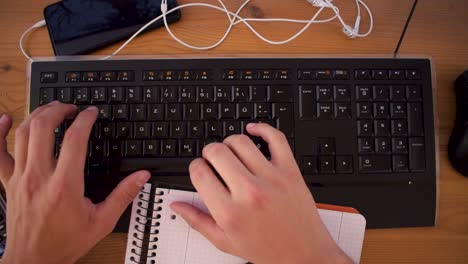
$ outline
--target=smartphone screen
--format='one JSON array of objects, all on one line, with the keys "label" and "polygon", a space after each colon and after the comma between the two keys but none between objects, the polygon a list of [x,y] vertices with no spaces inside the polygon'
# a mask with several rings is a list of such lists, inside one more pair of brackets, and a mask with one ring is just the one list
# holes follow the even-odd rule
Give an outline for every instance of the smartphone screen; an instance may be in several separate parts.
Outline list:
[{"label": "smartphone screen", "polygon": [[[162,0],[65,0],[51,5],[45,8],[44,14],[54,51],[57,56],[70,55],[80,55],[129,37],[148,22],[161,15],[160,5]],[[180,19],[180,11],[170,13],[167,17],[169,24]],[[164,25],[162,19],[148,28],[148,30],[156,28]],[[176,0],[168,0],[168,10],[177,6]]]}]

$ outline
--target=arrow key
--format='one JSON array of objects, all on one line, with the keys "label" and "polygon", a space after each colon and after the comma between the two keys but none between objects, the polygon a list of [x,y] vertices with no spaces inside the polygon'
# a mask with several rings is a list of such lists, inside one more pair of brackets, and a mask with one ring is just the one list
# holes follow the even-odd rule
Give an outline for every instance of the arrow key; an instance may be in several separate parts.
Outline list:
[{"label": "arrow key", "polygon": [[302,167],[303,169],[304,174],[317,174],[317,159],[315,156],[312,156],[308,157],[303,157]]}]

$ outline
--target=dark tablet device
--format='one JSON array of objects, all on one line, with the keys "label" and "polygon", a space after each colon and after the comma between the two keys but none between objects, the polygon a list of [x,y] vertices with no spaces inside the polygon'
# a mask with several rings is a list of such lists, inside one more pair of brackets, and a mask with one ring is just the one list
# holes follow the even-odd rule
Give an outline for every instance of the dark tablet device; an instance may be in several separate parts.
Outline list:
[{"label": "dark tablet device", "polygon": [[[48,6],[44,9],[44,15],[54,51],[56,56],[75,55],[82,55],[99,48],[116,42],[128,38],[148,22],[161,15],[161,0],[65,0]],[[181,15],[179,10],[167,15],[168,24],[179,20]],[[162,18],[146,29],[149,30],[154,29],[164,25]],[[177,6],[177,0],[168,0],[168,10]]]}]

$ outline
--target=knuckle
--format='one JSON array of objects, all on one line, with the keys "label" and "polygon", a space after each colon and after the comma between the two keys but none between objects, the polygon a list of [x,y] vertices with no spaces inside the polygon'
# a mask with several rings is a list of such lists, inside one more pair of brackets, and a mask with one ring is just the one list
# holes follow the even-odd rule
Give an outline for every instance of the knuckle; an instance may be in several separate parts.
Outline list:
[{"label": "knuckle", "polygon": [[24,123],[22,124],[16,129],[15,133],[15,137],[18,138],[23,138],[28,136],[28,129],[27,125],[25,125]]},{"label": "knuckle", "polygon": [[266,200],[267,200],[265,195],[261,188],[256,184],[249,183],[251,184],[245,184],[245,197],[249,206],[256,209],[263,208],[267,202]]},{"label": "knuckle", "polygon": [[234,145],[245,145],[250,143],[251,141],[249,137],[243,134],[241,135],[233,135],[226,139],[226,140]]},{"label": "knuckle", "polygon": [[279,130],[276,130],[276,133],[274,135],[275,140],[279,142],[283,141],[284,142],[288,141],[287,140],[287,139],[284,133]]},{"label": "knuckle", "polygon": [[44,128],[49,128],[51,125],[49,120],[50,119],[42,115],[38,115],[31,120],[31,128],[33,131],[37,130],[41,130]]}]

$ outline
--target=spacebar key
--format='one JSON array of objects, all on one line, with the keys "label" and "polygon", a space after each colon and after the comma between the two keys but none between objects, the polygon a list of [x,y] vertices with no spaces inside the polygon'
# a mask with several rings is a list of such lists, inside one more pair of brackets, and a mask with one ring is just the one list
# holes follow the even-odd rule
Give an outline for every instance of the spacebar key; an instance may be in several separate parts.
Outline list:
[{"label": "spacebar key", "polygon": [[148,170],[153,176],[158,175],[162,175],[166,176],[173,175],[188,175],[188,169],[189,165],[193,158],[123,158],[120,162],[120,164],[115,164],[111,163],[110,166],[117,170],[121,172],[131,172],[139,170]]},{"label": "spacebar key", "polygon": [[382,173],[391,172],[391,156],[389,155],[385,155],[380,156],[359,156],[359,171],[362,173]]}]

